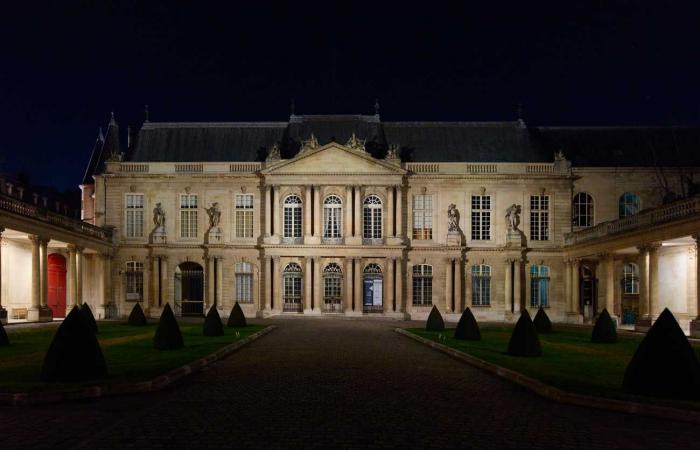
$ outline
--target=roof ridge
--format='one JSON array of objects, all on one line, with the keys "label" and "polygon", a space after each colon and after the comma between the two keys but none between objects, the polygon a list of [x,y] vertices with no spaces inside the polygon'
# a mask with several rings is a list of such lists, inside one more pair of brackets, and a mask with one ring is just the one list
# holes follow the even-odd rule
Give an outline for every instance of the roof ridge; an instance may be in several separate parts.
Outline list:
[{"label": "roof ridge", "polygon": [[149,122],[143,124],[142,129],[171,128],[215,128],[238,127],[286,127],[289,122]]}]

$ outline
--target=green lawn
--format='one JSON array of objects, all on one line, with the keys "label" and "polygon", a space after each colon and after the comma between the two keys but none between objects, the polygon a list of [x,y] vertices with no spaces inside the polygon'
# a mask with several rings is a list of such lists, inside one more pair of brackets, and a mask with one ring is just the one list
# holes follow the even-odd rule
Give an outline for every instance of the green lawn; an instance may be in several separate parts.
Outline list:
[{"label": "green lawn", "polygon": [[[180,350],[162,351],[155,350],[152,346],[152,340],[156,327],[156,323],[141,327],[128,326],[124,323],[106,322],[98,322],[99,330],[98,338],[108,366],[108,377],[98,382],[114,383],[144,381],[166,373],[171,370],[208,355],[228,344],[261,330],[265,326],[255,325],[236,329],[224,327],[226,335],[218,337],[202,337],[202,323],[180,323],[186,348]],[[48,327],[29,329],[5,327],[11,342],[10,346],[0,347],[0,392],[20,392],[47,389],[66,388],[96,384],[96,382],[76,383],[43,383],[38,380],[44,356],[57,327]]]},{"label": "green lawn", "polygon": [[[508,355],[506,351],[512,330],[512,326],[481,326],[482,341],[463,341],[452,338],[455,329],[448,329],[444,332],[428,332],[421,328],[413,328],[406,330],[439,343],[438,335],[442,334],[448,338],[442,343],[486,361],[518,372],[569,392],[628,400],[643,401],[700,409],[700,402],[682,402],[653,399],[642,399],[625,394],[621,389],[625,370],[643,336],[627,333],[619,333],[617,344],[594,344],[590,342],[591,329],[572,327],[555,327],[555,332],[551,334],[539,334],[544,356],[538,358],[516,357]],[[700,358],[700,346],[694,347]]]}]

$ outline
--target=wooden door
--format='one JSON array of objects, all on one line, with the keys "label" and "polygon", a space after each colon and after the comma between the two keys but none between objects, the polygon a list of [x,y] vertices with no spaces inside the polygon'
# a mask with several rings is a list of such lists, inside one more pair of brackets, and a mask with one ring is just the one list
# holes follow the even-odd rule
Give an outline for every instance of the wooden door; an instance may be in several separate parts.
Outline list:
[{"label": "wooden door", "polygon": [[66,260],[62,255],[54,253],[48,256],[48,297],[47,302],[49,307],[52,311],[54,317],[62,318],[65,317],[66,307]]}]

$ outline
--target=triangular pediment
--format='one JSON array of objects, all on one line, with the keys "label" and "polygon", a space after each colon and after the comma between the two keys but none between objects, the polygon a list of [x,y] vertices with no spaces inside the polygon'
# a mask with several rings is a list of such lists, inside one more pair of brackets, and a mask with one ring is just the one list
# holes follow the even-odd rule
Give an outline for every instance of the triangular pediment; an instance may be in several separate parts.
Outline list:
[{"label": "triangular pediment", "polygon": [[269,166],[261,172],[265,174],[316,174],[320,173],[345,174],[365,174],[369,175],[380,174],[386,175],[391,174],[401,175],[407,172],[397,164],[374,158],[366,152],[358,149],[350,148],[333,142],[311,150],[302,151],[293,158],[288,160],[282,160]]}]

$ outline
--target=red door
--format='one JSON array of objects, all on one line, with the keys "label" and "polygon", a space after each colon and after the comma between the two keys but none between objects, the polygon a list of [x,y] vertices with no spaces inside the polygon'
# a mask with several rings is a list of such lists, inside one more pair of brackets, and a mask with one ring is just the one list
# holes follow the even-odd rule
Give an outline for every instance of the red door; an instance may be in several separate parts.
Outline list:
[{"label": "red door", "polygon": [[65,317],[66,307],[66,260],[62,255],[53,253],[48,256],[48,305],[52,311],[53,317],[57,317],[61,318]]}]

